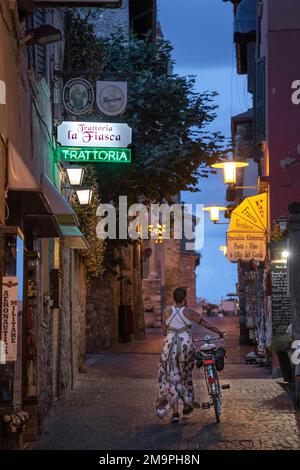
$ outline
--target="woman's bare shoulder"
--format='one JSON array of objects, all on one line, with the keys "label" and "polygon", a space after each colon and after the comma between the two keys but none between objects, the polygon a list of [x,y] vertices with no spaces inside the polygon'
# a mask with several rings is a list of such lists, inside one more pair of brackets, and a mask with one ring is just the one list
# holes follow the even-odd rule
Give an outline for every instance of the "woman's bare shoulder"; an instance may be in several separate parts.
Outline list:
[{"label": "woman's bare shoulder", "polygon": [[172,307],[171,306],[167,306],[166,308],[165,306],[164,313],[167,314],[171,314],[172,312]]}]

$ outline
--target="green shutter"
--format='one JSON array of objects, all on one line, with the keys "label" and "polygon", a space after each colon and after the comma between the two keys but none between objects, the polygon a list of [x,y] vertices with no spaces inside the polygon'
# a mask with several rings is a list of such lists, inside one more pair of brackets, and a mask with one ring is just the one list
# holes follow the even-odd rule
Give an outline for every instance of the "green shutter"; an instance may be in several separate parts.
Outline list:
[{"label": "green shutter", "polygon": [[[37,75],[41,77],[42,76],[46,78],[46,46],[44,45],[36,45],[35,48],[35,70]],[[45,13],[44,9],[40,8],[35,10],[34,19],[34,28],[37,28],[45,24]]]},{"label": "green shutter", "polygon": [[265,57],[256,60],[256,69],[255,92],[254,100],[255,122],[255,142],[258,146],[266,137],[266,82],[265,61]]}]

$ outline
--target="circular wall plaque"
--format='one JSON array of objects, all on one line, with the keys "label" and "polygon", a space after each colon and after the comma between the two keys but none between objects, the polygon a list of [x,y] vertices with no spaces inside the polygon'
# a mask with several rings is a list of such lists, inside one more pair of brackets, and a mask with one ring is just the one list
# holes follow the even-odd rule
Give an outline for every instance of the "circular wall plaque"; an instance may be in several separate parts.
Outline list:
[{"label": "circular wall plaque", "polygon": [[113,116],[121,114],[125,109],[127,105],[127,82],[118,82],[98,81],[96,84],[96,97],[97,105],[101,112],[106,115]]},{"label": "circular wall plaque", "polygon": [[92,85],[87,80],[80,78],[74,78],[67,81],[65,85],[63,91],[63,103],[65,108],[69,113],[77,115],[82,115],[88,113],[92,107],[94,102],[94,91]]}]

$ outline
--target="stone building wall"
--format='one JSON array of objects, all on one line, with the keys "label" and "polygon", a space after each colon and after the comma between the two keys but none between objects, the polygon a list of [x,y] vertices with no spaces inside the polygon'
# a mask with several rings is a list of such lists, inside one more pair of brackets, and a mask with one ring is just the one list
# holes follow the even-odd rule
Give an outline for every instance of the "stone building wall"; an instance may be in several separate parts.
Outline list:
[{"label": "stone building wall", "polygon": [[119,340],[119,305],[126,305],[131,306],[133,323],[132,339],[141,339],[144,335],[144,330],[143,301],[142,296],[140,254],[138,246],[136,244],[120,250],[125,264],[124,268],[115,275],[106,273],[101,278],[92,280],[87,290],[86,317],[86,345],[87,353],[96,353],[104,349],[108,349]]},{"label": "stone building wall", "polygon": [[72,305],[72,310],[73,320],[72,324],[73,328],[73,381],[75,381],[78,373],[84,368],[86,344],[86,271],[85,266],[78,254],[73,252],[73,271],[74,275],[73,280]]},{"label": "stone building wall", "polygon": [[104,274],[101,278],[97,279],[91,280],[87,290],[86,317],[86,353],[97,353],[103,349],[107,349],[118,341],[118,309],[120,292],[119,283],[112,274]]},{"label": "stone building wall", "polygon": [[142,339],[145,334],[145,324],[143,310],[142,278],[141,267],[141,246],[135,243],[131,248],[132,253],[131,258],[131,278],[132,282],[131,287],[131,301],[133,312],[133,334],[136,339]]},{"label": "stone building wall", "polygon": [[143,299],[145,326],[150,327],[159,326],[161,319],[161,312],[162,308],[161,303],[161,279],[143,279],[142,283]]},{"label": "stone building wall", "polygon": [[[179,287],[183,287],[187,289],[187,302],[190,307],[196,308],[196,268],[199,262],[199,256],[194,252],[188,252],[182,251],[182,247],[181,240],[169,239],[171,240],[164,240],[162,245],[156,245],[152,242],[151,248],[152,250],[151,256],[144,261],[144,269],[143,267],[144,278],[142,282],[143,290],[144,316],[147,327],[159,327],[161,324],[161,313],[165,307],[174,303],[173,294],[174,290]],[[150,246],[146,245],[147,249]]]},{"label": "stone building wall", "polygon": [[164,253],[165,275],[165,293],[166,305],[173,305],[173,293],[174,289],[178,287],[182,287],[181,282],[180,266],[181,262],[181,257],[180,250],[181,240],[171,240],[173,239],[164,241]]},{"label": "stone building wall", "polygon": [[186,288],[187,292],[187,302],[188,306],[192,308],[196,308],[196,267],[199,261],[199,256],[195,254],[185,253],[181,253],[180,258],[180,285],[185,288]]},{"label": "stone building wall", "polygon": [[115,33],[120,29],[127,38],[129,31],[129,0],[122,0],[122,7],[117,9],[105,9],[99,10],[100,12],[96,20],[95,19],[96,27],[96,32],[99,37],[105,38]]},{"label": "stone building wall", "polygon": [[71,279],[70,265],[71,261],[71,254],[69,249],[65,248],[62,243],[61,250],[61,282],[60,315],[58,355],[58,392],[59,396],[64,396],[65,392],[71,388],[72,382],[72,372],[71,365],[73,364],[71,350],[71,299],[70,295]]}]

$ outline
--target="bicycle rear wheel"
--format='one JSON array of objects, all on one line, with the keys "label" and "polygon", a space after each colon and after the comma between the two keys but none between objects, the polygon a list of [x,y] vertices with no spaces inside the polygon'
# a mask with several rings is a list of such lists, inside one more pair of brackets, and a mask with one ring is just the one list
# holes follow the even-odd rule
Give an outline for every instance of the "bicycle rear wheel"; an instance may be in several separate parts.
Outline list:
[{"label": "bicycle rear wheel", "polygon": [[216,419],[217,423],[220,423],[221,411],[221,404],[219,396],[216,394],[212,395],[213,403],[215,414]]}]

